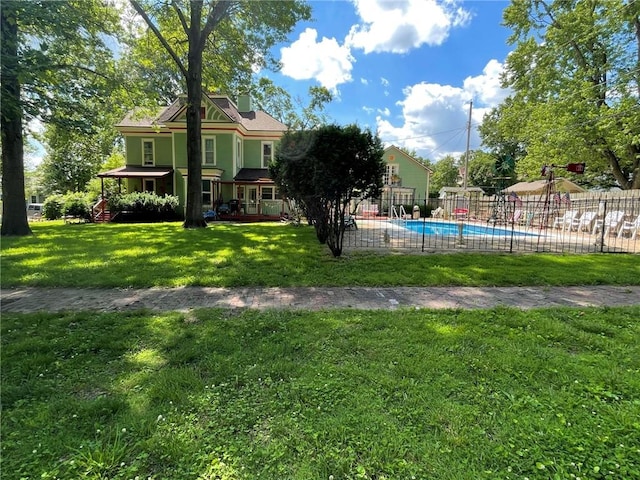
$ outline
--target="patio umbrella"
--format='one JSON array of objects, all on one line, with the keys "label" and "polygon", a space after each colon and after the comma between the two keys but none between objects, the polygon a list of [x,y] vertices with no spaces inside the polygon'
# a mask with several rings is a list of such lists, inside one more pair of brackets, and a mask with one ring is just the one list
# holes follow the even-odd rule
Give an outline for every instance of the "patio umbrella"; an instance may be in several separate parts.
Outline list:
[{"label": "patio umbrella", "polygon": [[[531,182],[519,182],[503,190],[503,192],[508,193],[513,192],[522,195],[532,195],[544,193],[547,185],[547,180],[538,180]],[[556,192],[569,193],[578,193],[583,192],[586,190],[567,179],[559,177],[554,180],[554,188]]]}]

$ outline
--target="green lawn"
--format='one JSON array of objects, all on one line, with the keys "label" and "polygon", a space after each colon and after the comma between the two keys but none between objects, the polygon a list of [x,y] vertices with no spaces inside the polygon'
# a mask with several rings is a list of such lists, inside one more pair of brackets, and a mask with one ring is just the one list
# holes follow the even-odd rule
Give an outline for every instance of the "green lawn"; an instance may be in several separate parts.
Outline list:
[{"label": "green lawn", "polygon": [[[620,308],[556,308],[525,311],[501,308],[485,310],[298,311],[200,310],[187,313],[129,313],[3,314],[1,326],[2,403],[0,471],[3,479],[298,479],[302,480],[353,479],[640,479],[640,306]],[[205,230],[183,230],[178,223],[139,225],[68,225],[44,221],[33,225],[34,237],[2,239],[2,286],[124,287],[199,285],[335,286],[346,285],[638,285],[640,273],[637,255],[546,255],[352,253],[335,260],[310,228],[271,224],[247,225],[218,224]]]},{"label": "green lawn", "polygon": [[571,479],[639,479],[640,467],[640,306],[632,308],[457,311],[368,311],[276,312],[205,310],[188,313],[147,313],[2,315],[2,479],[257,479]]},{"label": "green lawn", "polygon": [[2,238],[1,287],[22,286],[127,287],[163,286],[169,287],[189,285],[230,287],[237,286],[444,286],[449,285],[482,286],[606,284],[621,285],[637,285],[640,281],[640,262],[637,255],[615,255],[491,254],[473,253],[451,254],[391,254],[353,252],[334,260],[326,246],[319,244],[312,228],[276,224],[215,224],[208,229],[184,230],[179,223],[145,224],[97,224],[65,225],[60,222],[32,223],[34,237]]}]

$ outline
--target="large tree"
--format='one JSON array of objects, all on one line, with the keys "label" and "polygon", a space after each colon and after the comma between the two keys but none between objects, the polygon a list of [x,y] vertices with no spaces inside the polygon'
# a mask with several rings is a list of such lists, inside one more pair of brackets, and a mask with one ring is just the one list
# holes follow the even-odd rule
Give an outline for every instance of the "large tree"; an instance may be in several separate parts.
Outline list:
[{"label": "large tree", "polygon": [[[200,110],[203,89],[217,90],[235,83],[240,87],[244,78],[248,86],[253,67],[277,66],[269,50],[276,44],[285,40],[287,35],[299,20],[310,18],[310,8],[301,1],[184,0],[160,1],[129,0],[131,4],[147,25],[180,74],[182,85],[186,88],[187,102],[186,116],[187,124],[187,159],[188,171],[185,228],[205,227],[206,223],[202,217],[201,146],[201,127]],[[209,73],[206,77],[202,77],[205,70]]]},{"label": "large tree", "polygon": [[276,161],[269,167],[274,180],[288,197],[305,204],[307,213],[313,216],[313,221],[319,240],[324,240],[336,258],[342,254],[345,226],[345,215],[350,213],[349,209],[352,200],[376,197],[380,195],[384,170],[383,154],[384,149],[378,136],[355,125],[344,126],[326,125],[312,131],[290,132],[285,135],[276,154]]},{"label": "large tree", "polygon": [[73,0],[38,2],[3,0],[0,13],[1,19],[1,118],[3,210],[1,235],[27,235],[31,233],[26,217],[24,174],[24,149],[25,125],[33,120],[60,125],[68,129],[86,129],[96,112],[86,107],[86,99],[101,95],[113,85],[113,52],[106,44],[120,31],[119,14],[110,4],[97,0]]},{"label": "large tree", "polygon": [[527,156],[518,162],[518,172],[524,176],[536,176],[542,165],[586,161],[588,171],[596,172],[599,176],[608,171],[622,189],[640,188],[640,2],[623,0],[515,0],[504,10],[504,24],[513,31],[510,41],[516,47],[507,59],[504,86],[512,89],[513,96],[493,113],[503,137],[522,145]]},{"label": "large tree", "polygon": [[430,191],[437,192],[443,187],[452,186],[457,186],[459,175],[458,163],[454,157],[450,155],[447,155],[434,163],[432,167],[433,173],[430,184]]}]

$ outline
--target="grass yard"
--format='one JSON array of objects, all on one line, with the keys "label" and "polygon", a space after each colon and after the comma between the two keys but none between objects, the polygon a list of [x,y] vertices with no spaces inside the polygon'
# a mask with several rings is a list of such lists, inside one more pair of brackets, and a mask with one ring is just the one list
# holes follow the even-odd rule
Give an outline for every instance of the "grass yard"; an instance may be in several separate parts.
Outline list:
[{"label": "grass yard", "polygon": [[218,223],[206,229],[184,230],[179,223],[144,224],[96,224],[66,225],[61,222],[32,223],[33,237],[2,238],[0,267],[2,271],[1,286],[94,287],[171,287],[191,285],[229,287],[244,286],[442,286],[591,285],[595,284],[636,285],[640,282],[640,262],[637,255],[614,255],[494,254],[472,253],[425,255],[407,254],[351,253],[335,260],[325,245],[319,245],[312,227],[294,227],[278,223],[260,224],[236,224]]},{"label": "grass yard", "polygon": [[625,308],[458,311],[381,311],[269,312],[212,310],[160,314],[140,313],[2,315],[2,479],[257,479],[571,479],[639,479],[640,470],[640,307]]}]

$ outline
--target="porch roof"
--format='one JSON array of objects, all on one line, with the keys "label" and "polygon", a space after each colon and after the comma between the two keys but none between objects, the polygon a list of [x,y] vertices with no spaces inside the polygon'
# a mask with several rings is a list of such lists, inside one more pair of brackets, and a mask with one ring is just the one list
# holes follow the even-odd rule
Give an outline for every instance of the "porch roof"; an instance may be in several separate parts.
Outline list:
[{"label": "porch roof", "polygon": [[239,182],[254,182],[269,183],[273,183],[273,181],[269,174],[269,170],[265,168],[241,168],[237,174],[234,178],[234,181]]},{"label": "porch roof", "polygon": [[104,172],[98,174],[97,176],[101,178],[160,178],[168,175],[172,173],[173,169],[169,167],[155,167],[133,166],[123,166],[125,167],[120,167]]}]

